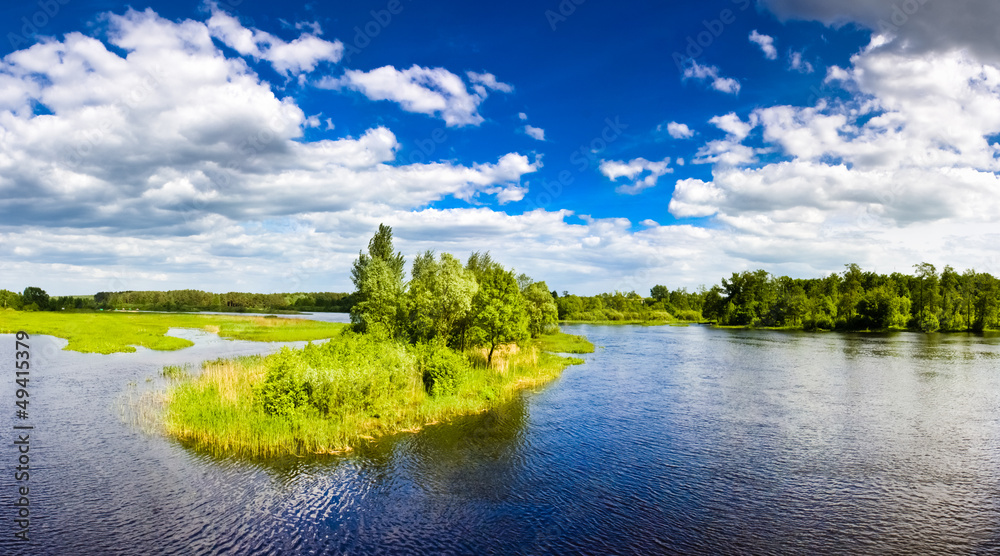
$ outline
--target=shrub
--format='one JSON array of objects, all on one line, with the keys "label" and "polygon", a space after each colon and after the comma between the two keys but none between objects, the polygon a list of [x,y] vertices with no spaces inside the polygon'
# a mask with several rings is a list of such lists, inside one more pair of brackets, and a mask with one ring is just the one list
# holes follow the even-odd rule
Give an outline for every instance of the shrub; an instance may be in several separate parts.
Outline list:
[{"label": "shrub", "polygon": [[302,367],[299,357],[285,346],[280,352],[270,357],[267,374],[263,382],[255,388],[255,397],[260,403],[265,413],[277,416],[291,416],[296,410],[308,402],[308,396],[305,389],[296,376]]},{"label": "shrub", "polygon": [[470,366],[466,357],[459,353],[438,344],[425,344],[418,347],[418,363],[423,382],[427,393],[433,396],[441,396],[455,393],[460,383],[470,370]]}]

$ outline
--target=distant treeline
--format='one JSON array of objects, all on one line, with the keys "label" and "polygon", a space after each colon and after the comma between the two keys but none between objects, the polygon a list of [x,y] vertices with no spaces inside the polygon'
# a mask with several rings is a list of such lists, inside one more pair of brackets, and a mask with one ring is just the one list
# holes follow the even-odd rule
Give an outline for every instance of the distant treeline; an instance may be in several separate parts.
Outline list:
[{"label": "distant treeline", "polygon": [[960,274],[947,265],[939,274],[934,265],[923,263],[915,266],[915,274],[909,275],[896,272],[886,275],[862,270],[857,264],[848,264],[844,272],[817,279],[794,279],[786,276],[776,277],[763,270],[734,273],[718,285],[693,292],[682,289],[671,291],[661,284],[652,288],[650,298],[644,298],[634,292],[582,297],[563,293],[556,301],[561,321],[627,321],[704,320],[732,326],[767,327],[838,330],[880,330],[903,329],[926,331],[980,331],[1000,328],[1000,280],[989,274],[968,270]]},{"label": "distant treeline", "polygon": [[[738,272],[710,288],[701,287],[695,292],[655,285],[647,298],[633,292],[581,296],[552,292],[560,321],[668,322],[673,321],[711,321],[722,325],[837,330],[878,330],[905,329],[927,331],[979,331],[1000,329],[1000,280],[987,273],[970,270],[960,273],[947,266],[939,273],[933,264],[917,264],[912,275],[895,272],[889,275],[865,271],[855,264],[846,265],[845,271],[822,278],[804,279],[774,276],[763,270]],[[291,310],[349,312],[357,301],[357,294],[331,293],[260,294],[237,293],[215,294],[197,290],[104,292],[92,296],[50,297],[40,288],[28,287],[21,294],[0,289],[0,308],[33,310],[100,309],[255,311]]]},{"label": "distant treeline", "polygon": [[107,310],[193,311],[256,312],[278,311],[349,312],[355,299],[347,293],[322,292],[312,293],[287,293],[265,294],[233,292],[219,294],[197,290],[100,292],[92,296],[73,296],[51,297],[42,289],[35,287],[28,287],[20,294],[6,290],[0,290],[0,307],[18,310],[70,310],[74,309]]}]

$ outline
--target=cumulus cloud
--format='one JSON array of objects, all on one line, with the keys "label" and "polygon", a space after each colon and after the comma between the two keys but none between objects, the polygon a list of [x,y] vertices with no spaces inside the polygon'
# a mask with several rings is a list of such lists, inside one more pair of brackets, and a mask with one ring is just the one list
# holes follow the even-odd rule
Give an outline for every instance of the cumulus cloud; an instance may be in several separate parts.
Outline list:
[{"label": "cumulus cloud", "polygon": [[319,63],[324,61],[335,63],[339,61],[343,55],[344,47],[340,41],[331,42],[318,38],[319,30],[318,25],[309,27],[314,32],[302,36],[289,43],[269,33],[255,29],[247,29],[234,17],[218,9],[213,3],[211,7],[212,14],[206,25],[211,35],[244,56],[250,56],[270,62],[277,71],[286,74],[299,74],[313,71]]},{"label": "cumulus cloud", "polygon": [[326,79],[319,82],[318,86],[330,88],[347,87],[360,92],[371,100],[386,100],[398,103],[403,110],[440,117],[449,126],[477,125],[485,121],[478,111],[479,106],[486,98],[490,91],[511,92],[512,86],[498,81],[492,74],[467,73],[474,87],[471,93],[460,77],[443,68],[429,68],[413,65],[410,69],[400,70],[391,66],[385,66],[366,72],[358,70],[348,70],[340,79]]},{"label": "cumulus cloud", "polygon": [[[980,234],[998,235],[989,229],[1000,209],[1000,144],[994,139],[1000,131],[1000,69],[980,61],[967,51],[951,51],[918,55],[884,48],[884,38],[875,37],[870,45],[853,57],[851,67],[828,70],[827,83],[842,85],[853,94],[849,100],[820,99],[815,106],[773,106],[757,108],[745,120],[731,113],[710,121],[728,134],[726,140],[709,142],[700,150],[698,162],[714,164],[711,179],[678,180],[668,209],[676,218],[713,218],[744,257],[761,261],[808,260],[816,267],[831,259],[816,250],[822,244],[843,261],[854,261],[875,267],[906,268],[915,261],[930,260],[995,272],[999,262],[966,246],[981,245]],[[741,144],[756,127],[774,162],[758,165],[753,149]]]},{"label": "cumulus cloud", "polygon": [[692,138],[695,132],[689,128],[686,124],[675,122],[669,122],[666,127],[667,132],[672,138],[679,139]]},{"label": "cumulus cloud", "polygon": [[738,94],[741,87],[738,81],[732,78],[725,77],[721,76],[719,70],[716,66],[700,65],[695,60],[691,60],[690,66],[686,67],[683,73],[682,80],[692,79],[701,82],[709,82],[711,87],[718,91],[729,94]]},{"label": "cumulus cloud", "polygon": [[[634,195],[654,186],[662,175],[674,172],[669,166],[671,158],[666,158],[660,161],[650,161],[643,158],[636,158],[627,162],[619,161],[601,161],[599,169],[603,175],[612,181],[616,181],[620,178],[627,178],[631,183],[620,185],[616,188],[616,192],[624,194]],[[643,179],[638,178],[644,175]]]},{"label": "cumulus cloud", "polygon": [[[417,207],[448,197],[471,201],[494,195],[503,203],[525,195],[521,177],[540,165],[515,152],[502,155],[494,161],[464,165],[453,162],[401,165],[394,160],[400,145],[392,131],[380,126],[359,135],[332,140],[302,141],[304,128],[320,125],[318,116],[307,117],[291,98],[280,98],[238,57],[228,57],[213,43],[212,22],[169,22],[151,11],[132,11],[108,17],[110,44],[125,52],[112,51],[99,40],[75,33],[12,53],[0,63],[0,79],[6,84],[0,104],[0,223],[9,226],[68,226],[159,235],[197,232],[212,215],[238,221],[285,217],[305,210],[339,211],[370,200],[401,209]],[[253,49],[257,43],[233,40],[241,49]],[[35,104],[44,107],[45,115],[36,115]]]},{"label": "cumulus cloud", "polygon": [[777,50],[775,46],[773,37],[759,33],[755,28],[749,35],[749,40],[759,46],[767,59],[772,60],[777,60]]}]

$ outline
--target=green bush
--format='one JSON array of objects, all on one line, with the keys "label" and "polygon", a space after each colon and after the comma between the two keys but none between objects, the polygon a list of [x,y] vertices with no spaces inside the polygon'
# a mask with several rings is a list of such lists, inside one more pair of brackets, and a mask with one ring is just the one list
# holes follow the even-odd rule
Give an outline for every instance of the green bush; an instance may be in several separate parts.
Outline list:
[{"label": "green bush", "polygon": [[455,393],[462,380],[470,372],[470,364],[465,356],[444,346],[436,344],[425,344],[417,347],[419,368],[426,391],[433,396],[441,396]]},{"label": "green bush", "polygon": [[270,357],[267,374],[264,381],[255,388],[255,396],[260,403],[265,413],[276,416],[292,416],[297,409],[305,405],[309,400],[308,395],[299,378],[301,372],[302,364],[299,356],[285,346],[281,351]]}]

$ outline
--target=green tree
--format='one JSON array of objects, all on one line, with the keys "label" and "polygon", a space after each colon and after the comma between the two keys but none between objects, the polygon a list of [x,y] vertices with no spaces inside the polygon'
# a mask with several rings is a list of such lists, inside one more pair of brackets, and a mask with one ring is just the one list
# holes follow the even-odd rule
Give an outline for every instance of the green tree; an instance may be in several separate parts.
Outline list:
[{"label": "green tree", "polygon": [[367,255],[361,251],[352,268],[352,280],[356,288],[355,295],[356,303],[351,310],[351,321],[356,330],[363,332],[370,331],[370,327],[376,326],[379,333],[393,337],[399,334],[399,317],[403,292],[404,260],[402,254],[393,250],[391,227],[381,224],[378,231],[369,242]]},{"label": "green tree", "polygon": [[526,303],[528,318],[528,329],[532,337],[537,337],[555,327],[558,321],[558,310],[554,299],[545,282],[534,282],[524,289],[523,293]]},{"label": "green tree", "polygon": [[27,306],[34,305],[37,309],[42,310],[48,309],[50,296],[42,289],[37,287],[27,287],[22,294],[22,300],[23,306]]},{"label": "green tree", "polygon": [[934,332],[941,326],[938,318],[939,280],[934,265],[925,262],[913,266],[917,269],[912,290],[915,294],[913,311],[916,327],[924,332]]},{"label": "green tree", "polygon": [[670,293],[667,287],[663,285],[656,285],[651,288],[650,293],[651,297],[656,301],[661,301],[668,297]]},{"label": "green tree", "polygon": [[526,317],[523,298],[513,271],[508,271],[498,266],[494,266],[483,274],[479,281],[479,289],[473,301],[472,337],[479,343],[489,347],[487,366],[491,364],[495,348],[502,344],[523,340],[528,336]]},{"label": "green tree", "polygon": [[15,292],[4,289],[0,290],[0,308],[2,308],[18,310],[22,308],[22,296]]},{"label": "green tree", "polygon": [[415,341],[435,339],[446,345],[451,341],[456,326],[471,310],[473,298],[479,287],[474,274],[463,267],[457,259],[448,253],[441,254],[440,259],[436,261],[432,252],[428,250],[414,261],[408,295],[408,308],[411,338]]}]

